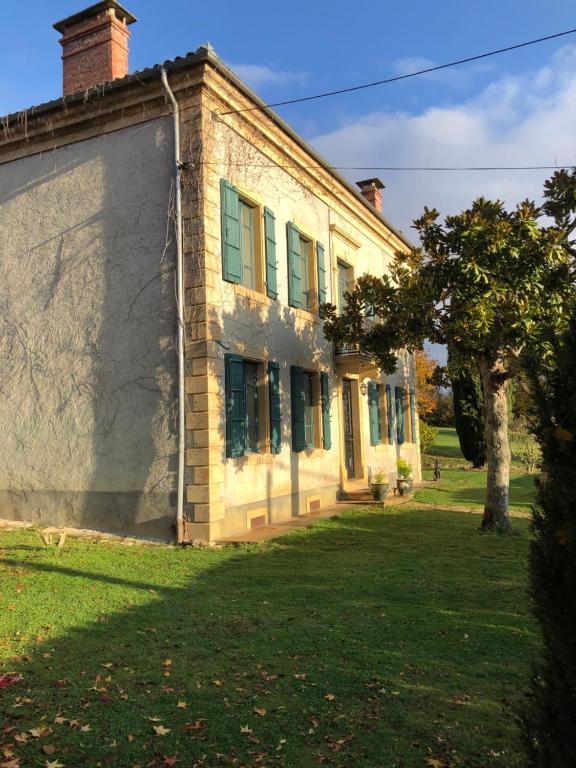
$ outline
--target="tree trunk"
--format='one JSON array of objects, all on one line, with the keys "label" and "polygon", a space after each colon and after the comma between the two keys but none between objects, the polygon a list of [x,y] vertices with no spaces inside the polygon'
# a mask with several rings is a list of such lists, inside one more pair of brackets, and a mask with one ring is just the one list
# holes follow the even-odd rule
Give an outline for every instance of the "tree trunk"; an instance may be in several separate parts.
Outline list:
[{"label": "tree trunk", "polygon": [[508,403],[507,399],[508,379],[501,354],[490,358],[481,358],[479,362],[480,373],[484,390],[486,419],[485,424],[485,436],[487,460],[487,478],[486,499],[482,524],[482,529],[506,531],[510,529],[509,510],[509,481],[511,456],[508,435]]}]

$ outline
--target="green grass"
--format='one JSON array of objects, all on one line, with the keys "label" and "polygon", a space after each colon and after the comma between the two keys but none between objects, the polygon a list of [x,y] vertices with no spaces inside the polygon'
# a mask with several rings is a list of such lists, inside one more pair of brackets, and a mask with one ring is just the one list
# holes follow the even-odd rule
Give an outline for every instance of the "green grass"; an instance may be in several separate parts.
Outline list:
[{"label": "green grass", "polygon": [[[415,495],[415,500],[443,507],[449,506],[472,507],[483,507],[486,493],[486,472],[482,470],[460,469],[442,469],[441,480],[417,491]],[[531,506],[535,501],[536,491],[534,475],[516,473],[512,473],[510,480],[510,512],[528,514]],[[424,480],[433,480],[433,472],[430,470],[423,470]]]},{"label": "green grass", "polygon": [[[423,457],[423,480],[433,481],[433,462],[430,457],[439,457],[441,461],[441,480],[416,492],[415,500],[443,507],[449,506],[479,508],[484,506],[486,487],[486,470],[472,470],[470,463],[465,461],[460,450],[456,429],[451,428],[439,428],[438,438],[428,453],[428,458]],[[521,472],[522,464],[513,462],[510,481],[510,513],[528,514],[536,498],[535,475]]]},{"label": "green grass", "polygon": [[438,427],[438,437],[428,453],[429,455],[452,459],[464,459],[461,452],[457,434],[455,428]]},{"label": "green grass", "polygon": [[[538,646],[526,594],[527,520],[516,521],[517,536],[478,535],[476,519],[470,515],[417,510],[404,506],[380,512],[358,510],[298,531],[271,545],[218,550],[135,547],[70,540],[62,552],[44,547],[33,531],[0,533],[0,673],[21,673],[23,681],[0,691],[0,746],[12,745],[24,768],[56,760],[69,768],[105,766],[123,767],[177,765],[183,768],[233,766],[304,768],[321,765],[343,768],[424,768],[429,757],[455,768],[519,768],[523,763],[513,712]],[[49,731],[37,739],[29,731],[38,727]],[[153,732],[160,725],[170,731],[162,736]],[[49,758],[41,748],[54,747]]]}]

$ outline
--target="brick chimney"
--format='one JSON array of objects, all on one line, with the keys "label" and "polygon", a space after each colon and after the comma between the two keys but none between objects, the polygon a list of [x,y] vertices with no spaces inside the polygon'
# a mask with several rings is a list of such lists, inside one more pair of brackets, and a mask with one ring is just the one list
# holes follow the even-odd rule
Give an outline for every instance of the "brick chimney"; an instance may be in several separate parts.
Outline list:
[{"label": "brick chimney", "polygon": [[76,14],[54,24],[54,28],[63,35],[60,41],[63,48],[63,92],[65,96],[123,77],[128,74],[128,42],[130,35],[128,25],[136,21],[135,17],[114,0],[104,0]]},{"label": "brick chimney", "polygon": [[372,178],[366,180],[357,182],[357,185],[360,189],[362,194],[378,212],[382,213],[382,191],[385,187],[381,180],[377,178]]}]

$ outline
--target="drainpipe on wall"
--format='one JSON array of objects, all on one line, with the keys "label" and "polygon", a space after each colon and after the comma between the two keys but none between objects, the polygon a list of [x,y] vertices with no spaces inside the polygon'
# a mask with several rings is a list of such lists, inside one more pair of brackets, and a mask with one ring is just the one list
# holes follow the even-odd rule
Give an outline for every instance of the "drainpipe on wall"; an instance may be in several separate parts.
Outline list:
[{"label": "drainpipe on wall", "polygon": [[180,145],[180,128],[179,119],[180,113],[177,101],[169,85],[165,69],[162,65],[160,71],[163,88],[172,106],[174,129],[175,194],[176,260],[176,291],[178,322],[177,337],[178,369],[178,467],[177,490],[177,512],[176,516],[177,534],[177,541],[180,545],[184,539],[184,485],[185,463],[185,403],[184,316],[183,263],[182,208],[181,171],[182,167]]}]

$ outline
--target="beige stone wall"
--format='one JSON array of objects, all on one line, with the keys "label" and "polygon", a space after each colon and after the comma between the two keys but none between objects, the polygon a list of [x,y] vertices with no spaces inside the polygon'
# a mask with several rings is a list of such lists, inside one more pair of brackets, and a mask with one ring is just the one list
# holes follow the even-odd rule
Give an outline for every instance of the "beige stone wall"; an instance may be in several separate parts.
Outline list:
[{"label": "beige stone wall", "polygon": [[[250,526],[250,515],[263,512],[269,522],[304,513],[311,497],[320,492],[324,504],[334,499],[343,482],[341,371],[335,370],[332,346],[325,341],[319,315],[288,306],[286,222],[294,222],[308,237],[325,245],[329,302],[334,299],[337,258],[346,258],[354,267],[356,277],[366,271],[381,274],[400,242],[350,193],[345,194],[331,176],[309,168],[312,162],[281,130],[261,115],[221,117],[219,113],[243,104],[235,89],[212,70],[207,71],[202,103],[203,164],[202,169],[203,232],[201,253],[190,252],[187,363],[190,373],[187,382],[189,396],[188,433],[191,480],[187,493],[194,535],[214,537],[241,532]],[[225,457],[224,356],[227,351],[266,364],[269,360],[279,362],[284,416],[282,451],[276,456],[267,451],[235,459]],[[276,216],[278,300],[271,300],[265,294],[226,282],[222,277],[220,184],[222,178],[234,183],[241,193],[258,205],[270,208]],[[291,450],[290,365],[299,365],[308,370],[329,372],[332,389],[332,448],[296,453]],[[359,477],[367,475],[368,467],[384,464],[393,475],[398,452],[413,462],[418,476],[418,453],[415,445],[394,446],[375,455],[369,444],[366,397],[358,402],[361,427]],[[393,387],[407,378],[409,370],[403,369],[389,381]],[[348,248],[347,256],[339,252],[343,246]]]}]

